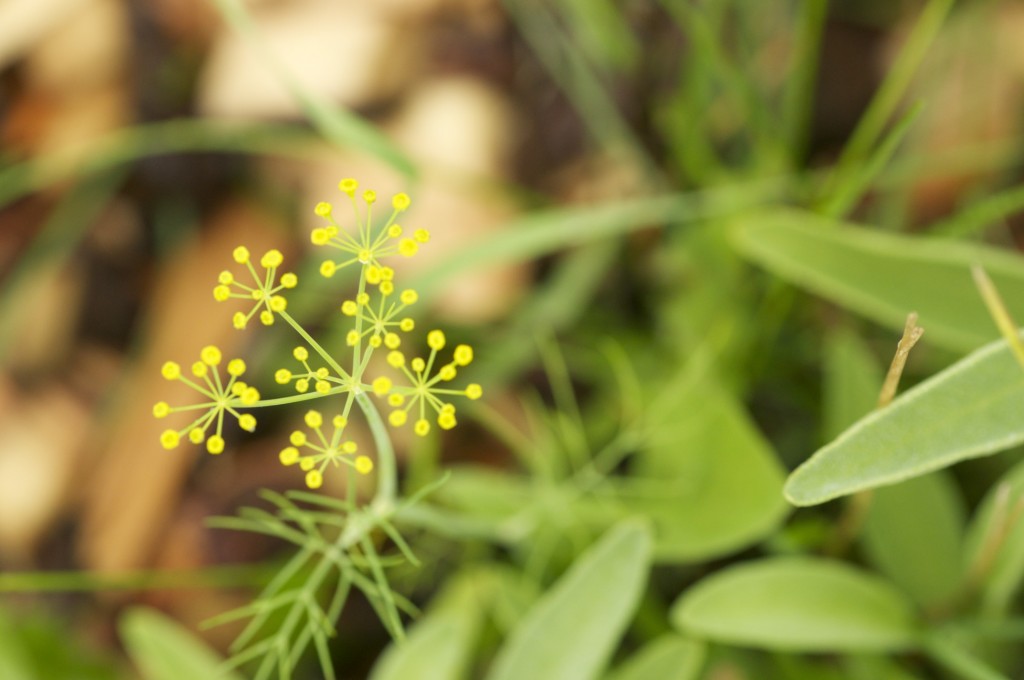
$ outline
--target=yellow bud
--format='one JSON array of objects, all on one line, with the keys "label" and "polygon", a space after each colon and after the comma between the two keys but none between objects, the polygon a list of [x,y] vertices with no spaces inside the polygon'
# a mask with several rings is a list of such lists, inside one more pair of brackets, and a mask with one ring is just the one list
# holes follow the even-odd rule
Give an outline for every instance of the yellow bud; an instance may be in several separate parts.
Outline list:
[{"label": "yellow bud", "polygon": [[309,388],[309,383],[308,379],[303,379],[296,380],[295,388],[298,393],[306,393]]},{"label": "yellow bud", "polygon": [[418,373],[422,373],[425,369],[426,366],[424,360],[418,357],[411,360],[411,367],[414,372]]},{"label": "yellow bud", "polygon": [[325,229],[328,239],[333,238],[337,236],[339,232],[339,228],[335,225],[328,225]]},{"label": "yellow bud", "polygon": [[334,274],[336,270],[336,266],[334,262],[329,260],[325,260],[321,265],[319,269],[321,275],[326,278],[331,278]]},{"label": "yellow bud", "polygon": [[230,298],[231,292],[229,287],[225,285],[219,285],[213,288],[213,296],[217,302],[222,302],[227,300]]},{"label": "yellow bud", "polygon": [[439,330],[433,330],[428,333],[427,339],[427,343],[430,348],[436,351],[443,349],[445,345],[445,336],[443,332]]},{"label": "yellow bud", "polygon": [[379,290],[383,296],[389,296],[394,290],[394,285],[392,281],[383,281],[380,283]]},{"label": "yellow bud", "polygon": [[391,411],[388,418],[391,425],[395,427],[400,427],[406,423],[407,419],[407,413],[401,410]]},{"label": "yellow bud", "polygon": [[244,264],[248,262],[250,257],[248,249],[243,246],[238,246],[240,247],[235,248],[232,254],[234,261],[239,264]]},{"label": "yellow bud", "polygon": [[315,465],[315,460],[310,456],[300,458],[299,464],[302,470],[307,471],[312,469]]},{"label": "yellow bud", "polygon": [[301,362],[305,362],[308,358],[308,351],[305,347],[299,346],[293,349],[293,357],[297,360]]},{"label": "yellow bud", "polygon": [[358,184],[356,180],[349,178],[345,178],[340,181],[338,186],[340,190],[349,195],[353,195],[355,191],[358,187]]},{"label": "yellow bud", "polygon": [[219,284],[226,286],[231,285],[234,281],[233,275],[230,271],[224,270],[218,276],[218,280]]},{"label": "yellow bud", "polygon": [[282,275],[280,279],[280,282],[283,287],[287,289],[292,289],[296,287],[298,281],[296,274],[289,272]]},{"label": "yellow bud", "polygon": [[454,362],[460,366],[465,366],[471,363],[473,359],[473,350],[469,345],[461,344],[455,348],[454,355]]},{"label": "yellow bud", "polygon": [[425,436],[429,433],[430,429],[430,423],[425,419],[419,419],[414,426],[414,433],[420,436]]},{"label": "yellow bud", "polygon": [[279,267],[283,261],[283,255],[278,249],[271,249],[262,256],[260,263],[265,269],[269,269]]},{"label": "yellow bud", "polygon": [[207,450],[210,454],[217,455],[223,452],[225,445],[223,438],[219,435],[214,434],[206,442],[206,446]]},{"label": "yellow bud", "polygon": [[279,313],[285,311],[287,304],[287,299],[279,295],[275,295],[270,298],[269,304],[271,311]]},{"label": "yellow bud", "polygon": [[354,301],[350,300],[346,300],[341,306],[341,312],[345,315],[350,317],[355,316],[358,310],[358,306]]},{"label": "yellow bud", "polygon": [[315,384],[315,391],[321,394],[325,394],[329,393],[331,389],[331,385],[329,382],[322,380],[318,380]]},{"label": "yellow bud", "polygon": [[402,235],[403,231],[401,226],[397,224],[392,224],[388,229],[388,236],[391,238],[398,238]]},{"label": "yellow bud", "polygon": [[399,211],[403,211],[409,208],[411,201],[410,197],[404,193],[400,193],[393,196],[392,203],[395,210]]},{"label": "yellow bud", "polygon": [[260,398],[259,391],[254,387],[247,387],[240,396],[242,404],[250,406],[258,402]]},{"label": "yellow bud", "polygon": [[268,310],[262,310],[259,316],[260,320],[263,325],[268,326],[273,325],[274,321],[274,317],[272,312]]},{"label": "yellow bud", "polygon": [[393,407],[399,407],[405,402],[405,398],[402,394],[398,393],[391,393],[388,397],[388,404]]},{"label": "yellow bud", "polygon": [[387,332],[384,337],[384,343],[388,348],[393,350],[398,348],[401,344],[401,340],[400,336],[393,332]]},{"label": "yellow bud", "polygon": [[201,360],[206,364],[210,366],[215,366],[219,364],[222,358],[220,350],[216,346],[210,345],[203,348],[200,353]]},{"label": "yellow bud", "polygon": [[246,366],[243,360],[235,358],[228,363],[227,370],[228,373],[233,376],[238,377],[244,374],[246,370]]},{"label": "yellow bud", "polygon": [[357,452],[357,444],[353,441],[345,441],[341,447],[341,451],[346,454],[351,454]]},{"label": "yellow bud", "polygon": [[415,323],[413,319],[408,317],[402,319],[399,324],[399,328],[404,332],[409,332],[413,330],[415,326]]},{"label": "yellow bud", "polygon": [[418,294],[415,290],[411,289],[403,290],[400,296],[400,300],[403,304],[407,306],[415,304],[418,300]]},{"label": "yellow bud", "polygon": [[479,399],[482,395],[482,387],[478,384],[473,383],[467,386],[465,393],[468,399],[474,400]]},{"label": "yellow bud", "polygon": [[324,228],[314,228],[310,234],[310,240],[314,245],[321,246],[327,244],[330,238],[328,230]]},{"label": "yellow bud", "polygon": [[286,466],[290,466],[298,462],[300,455],[298,450],[294,447],[287,447],[280,452],[279,459],[282,464]]},{"label": "yellow bud", "polygon": [[275,382],[279,384],[286,384],[290,381],[292,377],[292,373],[287,369],[282,368],[277,370],[274,375]]},{"label": "yellow bud", "polygon": [[429,241],[430,237],[430,233],[425,229],[419,229],[415,231],[413,236],[415,240],[421,243],[425,243]]},{"label": "yellow bud", "polygon": [[307,438],[304,432],[297,430],[291,433],[289,440],[292,445],[297,447],[305,445],[307,442]]},{"label": "yellow bud", "polygon": [[318,378],[322,380],[327,378],[330,374],[329,369],[325,367],[321,367],[315,371],[314,375]]},{"label": "yellow bud", "polygon": [[321,217],[325,218],[330,216],[332,211],[332,207],[330,203],[324,202],[318,202],[314,209],[315,214]]},{"label": "yellow bud", "polygon": [[369,304],[370,298],[369,294],[364,292],[357,295],[356,301],[359,306],[365,306]]},{"label": "yellow bud", "polygon": [[399,242],[398,249],[399,254],[405,257],[413,257],[417,252],[419,246],[415,240],[408,238],[404,238]]},{"label": "yellow bud", "polygon": [[208,366],[204,363],[200,361],[197,361],[192,364],[191,369],[192,374],[197,378],[201,378],[207,375],[208,371]]},{"label": "yellow bud", "polygon": [[239,417],[238,422],[240,428],[249,432],[254,432],[257,424],[255,417],[250,414],[244,414]]},{"label": "yellow bud", "polygon": [[181,369],[178,363],[171,361],[166,361],[161,368],[161,373],[164,378],[168,380],[177,380],[181,374]]},{"label": "yellow bud", "polygon": [[160,442],[163,448],[169,450],[176,448],[178,446],[180,439],[179,434],[173,430],[165,430],[160,437]]},{"label": "yellow bud", "polygon": [[350,330],[346,336],[346,344],[349,346],[356,346],[359,342],[360,338],[360,334],[355,330]]},{"label": "yellow bud", "polygon": [[247,319],[245,314],[241,312],[236,312],[232,318],[232,324],[235,329],[241,330],[245,328],[247,324]]},{"label": "yellow bud", "polygon": [[190,430],[188,434],[188,438],[192,443],[197,445],[203,442],[205,438],[205,432],[197,427]]},{"label": "yellow bud", "polygon": [[392,389],[392,381],[386,377],[382,376],[375,379],[372,384],[372,388],[375,394],[382,396],[387,394]]},{"label": "yellow bud", "polygon": [[456,419],[454,414],[450,412],[443,412],[439,414],[437,421],[438,424],[442,429],[449,430],[455,427],[456,423]]},{"label": "yellow bud", "polygon": [[321,487],[323,482],[322,472],[316,470],[311,470],[306,474],[305,481],[309,489],[317,489]]},{"label": "yellow bud", "polygon": [[455,367],[451,364],[447,364],[440,368],[438,372],[440,379],[444,381],[448,381],[452,380],[456,377],[457,373]]},{"label": "yellow bud", "polygon": [[170,407],[168,403],[164,401],[160,401],[154,405],[152,410],[154,417],[159,419],[167,416],[170,412]]},{"label": "yellow bud", "polygon": [[322,414],[315,410],[310,410],[305,414],[304,419],[307,426],[313,429],[320,428],[323,422]]},{"label": "yellow bud", "polygon": [[248,386],[245,382],[239,380],[233,383],[231,389],[231,393],[235,396],[240,396],[245,390]]},{"label": "yellow bud", "polygon": [[347,419],[341,415],[337,415],[332,418],[332,423],[335,429],[343,429],[347,424]]},{"label": "yellow bud", "polygon": [[395,350],[388,353],[387,357],[387,361],[392,367],[397,368],[401,368],[405,362],[405,358],[403,353],[399,351]]},{"label": "yellow bud", "polygon": [[373,204],[376,200],[376,193],[371,190],[366,190],[363,194],[364,201],[368,204]]},{"label": "yellow bud", "polygon": [[358,456],[354,462],[355,468],[359,473],[364,475],[368,474],[372,471],[374,466],[372,460],[366,456]]},{"label": "yellow bud", "polygon": [[368,344],[373,348],[377,348],[381,346],[382,340],[379,335],[372,335],[368,340]]},{"label": "yellow bud", "polygon": [[386,281],[393,281],[395,273],[391,267],[383,266],[381,270],[382,279]]},{"label": "yellow bud", "polygon": [[372,285],[376,285],[380,283],[382,279],[380,268],[371,264],[370,266],[366,267],[365,272],[366,282]]}]

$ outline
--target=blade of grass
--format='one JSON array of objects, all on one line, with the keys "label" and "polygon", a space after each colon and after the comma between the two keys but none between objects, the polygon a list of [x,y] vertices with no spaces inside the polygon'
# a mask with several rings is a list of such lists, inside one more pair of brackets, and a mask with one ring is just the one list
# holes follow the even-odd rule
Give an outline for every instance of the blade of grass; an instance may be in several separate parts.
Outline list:
[{"label": "blade of grass", "polygon": [[784,92],[782,122],[784,127],[783,138],[790,154],[791,167],[796,168],[802,164],[809,136],[811,116],[814,103],[815,84],[818,72],[820,46],[828,7],[827,0],[806,0],[799,4],[797,23],[792,54],[792,72]]},{"label": "blade of grass", "polygon": [[389,165],[409,179],[413,179],[418,172],[411,160],[374,126],[359,116],[345,109],[333,107],[319,96],[302,85],[270,50],[244,5],[237,0],[215,0],[215,5],[227,22],[248,40],[263,63],[287,89],[319,132],[329,141],[343,148],[351,147],[360,149]]},{"label": "blade of grass", "polygon": [[844,148],[836,165],[826,196],[829,196],[846,183],[859,164],[866,159],[906,92],[910,83],[926,52],[938,34],[952,5],[954,0],[931,0],[922,12],[892,67],[861,118]]},{"label": "blade of grass", "polygon": [[997,193],[975,202],[948,218],[932,225],[931,232],[937,235],[957,238],[972,235],[985,229],[1024,209],[1024,186],[1018,186]]}]

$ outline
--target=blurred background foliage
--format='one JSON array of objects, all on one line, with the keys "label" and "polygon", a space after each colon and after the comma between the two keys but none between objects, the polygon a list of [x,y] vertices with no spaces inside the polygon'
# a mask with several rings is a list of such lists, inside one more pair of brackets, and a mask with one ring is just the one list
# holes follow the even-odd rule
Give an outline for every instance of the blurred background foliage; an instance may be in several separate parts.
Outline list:
[{"label": "blurred background foliage", "polygon": [[[940,621],[954,598],[982,598],[987,612],[1012,617],[1021,569],[1013,554],[985,578],[962,574],[997,511],[990,488],[1019,459],[1017,452],[971,461],[875,501],[859,540],[841,535],[838,504],[792,513],[780,492],[787,471],[871,408],[907,312],[918,310],[926,335],[909,360],[907,383],[916,382],[997,336],[965,267],[982,261],[1019,318],[1024,318],[1024,271],[1015,253],[1021,236],[1024,6],[1012,0],[914,1],[564,0],[26,0],[0,4],[0,570],[0,678],[202,677],[214,654],[185,637],[153,607],[195,632],[201,621],[249,600],[287,552],[273,539],[209,528],[202,521],[259,501],[258,489],[293,489],[295,476],[276,462],[284,434],[301,412],[279,412],[217,459],[159,448],[150,405],[168,395],[158,367],[215,342],[266,378],[285,362],[292,340],[278,328],[238,334],[209,292],[234,245],[281,249],[292,263],[307,254],[316,201],[337,199],[337,180],[351,176],[384,195],[407,190],[414,198],[407,224],[430,229],[435,238],[404,275],[428,303],[419,312],[477,348],[474,376],[488,395],[464,428],[419,442],[398,437],[408,493],[453,472],[427,505],[403,518],[422,567],[394,572],[396,589],[430,612],[402,657],[389,642],[369,603],[351,599],[330,652],[341,678],[409,678],[436,663],[470,677],[529,677],[515,663],[544,640],[544,618],[530,605],[548,588],[547,610],[587,605],[604,575],[640,579],[625,562],[594,573],[596,557],[630,547],[651,570],[635,587],[638,604],[600,601],[615,612],[579,677],[596,677],[612,660],[616,678],[941,678],[923,654],[902,651],[903,610],[878,613],[895,637],[855,637],[854,654],[810,657],[714,628],[729,609],[709,587],[676,608],[671,603],[701,577],[758,557],[830,552],[884,576],[916,612]],[[306,259],[290,309],[342,345],[333,317],[340,293]],[[1019,678],[1024,657],[1002,645],[971,644],[987,663]],[[817,573],[827,600],[836,582],[857,616],[856,575]],[[223,652],[237,629],[204,631],[205,644]],[[638,515],[653,529],[653,542],[627,522]],[[930,655],[963,673],[962,657]],[[318,677],[315,662],[295,677]]]}]

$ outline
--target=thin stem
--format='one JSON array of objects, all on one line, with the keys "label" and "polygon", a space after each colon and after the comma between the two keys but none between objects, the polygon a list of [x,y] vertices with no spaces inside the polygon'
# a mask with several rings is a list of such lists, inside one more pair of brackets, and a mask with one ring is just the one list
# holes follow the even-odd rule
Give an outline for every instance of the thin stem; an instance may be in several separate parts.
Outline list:
[{"label": "thin stem", "polygon": [[325,350],[286,312],[284,311],[278,313],[324,360],[327,363],[336,371],[338,375],[344,379],[350,379],[351,376],[339,365],[329,353]]},{"label": "thin stem", "polygon": [[394,504],[397,486],[397,468],[394,450],[385,425],[376,407],[366,393],[361,391],[355,393],[355,399],[365,416],[376,446],[378,462],[378,483],[377,492],[372,504],[375,508],[390,509]]}]

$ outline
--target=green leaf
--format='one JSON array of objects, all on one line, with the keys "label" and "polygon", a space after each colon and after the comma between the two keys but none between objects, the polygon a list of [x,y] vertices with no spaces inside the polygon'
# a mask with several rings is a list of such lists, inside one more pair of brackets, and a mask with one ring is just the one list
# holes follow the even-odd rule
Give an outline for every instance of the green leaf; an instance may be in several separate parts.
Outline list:
[{"label": "green leaf", "polygon": [[876,490],[863,528],[862,543],[869,561],[920,604],[927,607],[945,603],[956,593],[962,577],[962,554],[965,513],[962,500],[950,475],[940,471]]},{"label": "green leaf", "polygon": [[605,680],[696,680],[699,676],[706,654],[706,649],[703,643],[672,634],[667,634],[652,641],[642,648],[607,676]]},{"label": "green leaf", "polygon": [[369,680],[455,680],[464,676],[479,631],[481,615],[481,596],[493,579],[478,571],[468,571],[454,577],[432,605],[432,609],[411,628],[405,640],[392,642],[373,669]]},{"label": "green leaf", "polygon": [[671,620],[680,631],[717,642],[792,652],[891,651],[913,647],[917,638],[911,603],[888,583],[845,564],[819,559],[786,557],[745,563],[717,573],[701,582],[682,595],[672,608]]},{"label": "green leaf", "polygon": [[123,614],[119,621],[120,634],[129,654],[145,680],[180,680],[184,678],[191,680],[241,680],[240,675],[222,670],[223,660],[203,642],[171,618],[150,608],[134,607]]},{"label": "green leaf", "polygon": [[883,380],[883,372],[868,346],[854,333],[848,329],[841,328],[827,336],[824,353],[824,424],[823,428],[827,440],[831,440],[859,419],[876,407]]},{"label": "green leaf", "polygon": [[616,483],[621,501],[632,511],[643,513],[655,524],[655,559],[674,562],[697,561],[738,550],[771,533],[788,513],[781,491],[785,475],[773,451],[736,400],[709,377],[701,377],[699,368],[688,367],[664,390],[649,412],[648,446],[636,456],[632,477]]},{"label": "green leaf", "polygon": [[1016,319],[1024,318],[1024,259],[1002,250],[950,240],[899,235],[861,229],[804,212],[780,209],[746,217],[734,232],[734,244],[746,256],[778,276],[896,330],[902,330],[908,312],[917,311],[928,341],[961,353],[972,350],[997,336],[996,328],[978,294],[969,269],[972,264],[980,264],[992,278]]},{"label": "green leaf", "polygon": [[489,675],[489,680],[584,680],[597,677],[609,659],[639,602],[650,565],[651,539],[649,531],[643,523],[630,520],[616,525],[580,557],[549,591],[545,593],[513,631],[499,652]]},{"label": "green leaf", "polygon": [[853,492],[903,481],[969,458],[991,454],[1024,441],[1024,420],[1021,416],[1021,405],[1024,401],[1024,373],[1013,357],[1005,341],[997,341],[977,351],[896,398],[888,407],[871,413],[819,451],[792,473],[785,487],[786,497],[796,505],[815,505]]},{"label": "green leaf", "polygon": [[[1024,580],[1024,523],[1020,505],[1024,496],[1024,462],[1019,462],[989,492],[978,507],[967,534],[966,545],[967,565],[976,571],[981,563],[988,562],[988,566],[983,572],[970,575],[979,580],[983,608],[988,614],[998,615],[1006,612]],[[1008,521],[1015,518],[1014,523],[1007,525]]]}]

